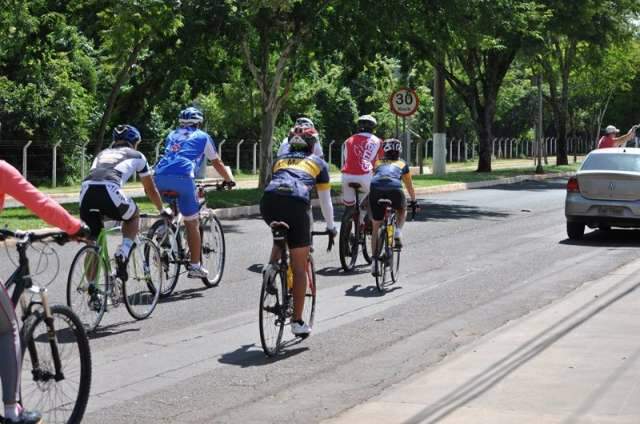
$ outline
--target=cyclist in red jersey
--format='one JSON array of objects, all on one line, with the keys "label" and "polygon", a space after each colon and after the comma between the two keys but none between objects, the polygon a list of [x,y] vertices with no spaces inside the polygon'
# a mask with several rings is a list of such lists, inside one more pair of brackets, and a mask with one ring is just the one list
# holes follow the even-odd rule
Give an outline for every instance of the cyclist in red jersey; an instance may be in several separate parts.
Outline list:
[{"label": "cyclist in red jersey", "polygon": [[[0,280],[0,378],[2,382],[2,390],[4,406],[4,423],[38,424],[43,420],[39,413],[25,410],[18,402],[20,398],[20,380],[22,360],[19,333],[19,325],[10,296]],[[0,159],[0,212],[2,211],[6,193],[20,202],[49,224],[57,227],[75,237],[83,237],[88,235],[88,228],[70,214],[56,202],[32,186],[13,166]]]},{"label": "cyclist in red jersey", "polygon": [[[355,205],[355,189],[349,186],[350,183],[358,183],[361,187],[360,191],[366,195],[369,191],[369,187],[372,175],[373,164],[380,154],[381,139],[374,135],[373,131],[377,125],[375,118],[370,115],[363,115],[358,118],[357,124],[358,132],[347,139],[345,142],[343,153],[344,164],[341,170],[342,174],[342,188],[343,204],[348,207]],[[363,195],[360,199],[365,199]]]}]

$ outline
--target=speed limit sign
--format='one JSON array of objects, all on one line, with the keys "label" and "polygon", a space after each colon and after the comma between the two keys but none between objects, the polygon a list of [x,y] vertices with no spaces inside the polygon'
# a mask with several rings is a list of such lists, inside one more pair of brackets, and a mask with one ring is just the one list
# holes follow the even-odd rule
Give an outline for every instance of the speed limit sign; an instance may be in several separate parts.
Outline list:
[{"label": "speed limit sign", "polygon": [[413,115],[417,110],[419,104],[419,100],[415,91],[407,88],[401,88],[393,93],[390,97],[389,101],[392,112],[397,115],[405,117]]}]

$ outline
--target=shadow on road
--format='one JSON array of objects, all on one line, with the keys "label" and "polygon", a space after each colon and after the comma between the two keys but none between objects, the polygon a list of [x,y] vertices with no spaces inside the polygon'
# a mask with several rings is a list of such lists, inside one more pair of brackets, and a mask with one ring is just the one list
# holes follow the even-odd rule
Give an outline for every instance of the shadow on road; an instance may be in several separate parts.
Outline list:
[{"label": "shadow on road", "polygon": [[248,267],[247,270],[251,272],[261,274],[263,269],[264,264],[260,263],[256,264],[254,264]]},{"label": "shadow on road", "polygon": [[254,344],[244,345],[234,351],[223,354],[218,361],[224,364],[239,366],[243,368],[268,365],[296,355],[308,350],[308,347],[300,347],[293,349],[286,348],[299,344],[301,339],[294,339],[284,343],[282,352],[278,355],[273,357],[266,356],[262,349]]},{"label": "shadow on road", "polygon": [[609,247],[613,248],[636,247],[640,247],[640,230],[628,229],[613,229],[611,230],[597,230],[585,233],[585,234],[582,240],[577,240],[565,239],[559,242],[559,244],[568,245],[585,246]]},{"label": "shadow on road", "polygon": [[472,190],[491,190],[514,191],[538,191],[561,190],[566,190],[567,179],[558,178],[558,179],[538,181],[532,180],[522,182],[513,184],[508,184],[477,188]]},{"label": "shadow on road", "polygon": [[370,272],[370,265],[363,264],[355,266],[353,271],[348,272],[344,272],[341,267],[327,267],[317,270],[316,269],[316,274],[324,276],[333,276],[352,275],[356,275]]},{"label": "shadow on road", "polygon": [[366,286],[362,286],[358,284],[344,291],[346,296],[359,297],[368,298],[385,296],[387,294],[402,288],[401,286],[395,286],[387,289],[383,292],[380,292],[375,285]]},{"label": "shadow on road", "polygon": [[87,334],[89,339],[99,339],[110,336],[113,336],[130,332],[137,332],[141,330],[138,328],[129,328],[119,329],[119,327],[133,323],[130,321],[122,321],[117,323],[111,324],[104,326],[98,326],[98,328],[92,332]]},{"label": "shadow on road", "polygon": [[578,308],[558,320],[553,324],[527,341],[507,355],[499,359],[479,373],[462,384],[409,419],[405,421],[406,424],[429,423],[438,423],[456,410],[463,407],[475,399],[481,396],[528,362],[533,359],[555,343],[623,298],[633,293],[640,288],[640,282],[602,304],[598,305],[604,297],[618,288],[624,281],[616,284],[598,297],[586,302]]},{"label": "shadow on road", "polygon": [[473,219],[491,218],[495,219],[508,218],[511,213],[473,206],[447,203],[438,203],[430,201],[420,201],[420,210],[411,221],[437,221]]},{"label": "shadow on road", "polygon": [[168,297],[159,299],[158,303],[169,303],[203,297],[203,293],[200,293],[209,289],[206,287],[201,287],[199,288],[194,288],[177,291],[175,291]]}]

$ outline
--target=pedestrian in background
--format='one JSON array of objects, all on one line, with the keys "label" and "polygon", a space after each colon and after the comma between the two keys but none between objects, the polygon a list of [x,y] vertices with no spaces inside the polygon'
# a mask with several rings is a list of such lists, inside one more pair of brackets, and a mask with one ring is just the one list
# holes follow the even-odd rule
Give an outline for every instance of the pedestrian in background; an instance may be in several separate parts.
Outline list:
[{"label": "pedestrian in background", "polygon": [[610,125],[606,127],[604,136],[602,136],[598,143],[598,149],[605,148],[619,147],[624,145],[627,141],[632,139],[634,137],[636,128],[639,126],[637,125],[632,126],[628,133],[620,137],[616,137],[621,131],[614,126]]}]

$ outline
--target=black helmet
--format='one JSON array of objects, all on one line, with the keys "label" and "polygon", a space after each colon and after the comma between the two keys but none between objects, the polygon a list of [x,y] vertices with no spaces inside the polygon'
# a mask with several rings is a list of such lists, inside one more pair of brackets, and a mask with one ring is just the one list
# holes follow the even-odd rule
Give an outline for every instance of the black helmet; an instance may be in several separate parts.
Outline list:
[{"label": "black helmet", "polygon": [[383,140],[382,146],[385,158],[394,159],[398,159],[402,151],[402,144],[399,140],[394,138],[393,138]]},{"label": "black helmet", "polygon": [[377,126],[377,122],[373,116],[369,115],[363,115],[359,117],[357,122],[358,130],[362,132],[372,132],[375,128]]},{"label": "black helmet", "polygon": [[134,146],[141,140],[141,136],[139,131],[135,127],[126,124],[122,124],[115,127],[112,132],[112,141],[117,144],[124,142],[132,146]]}]

